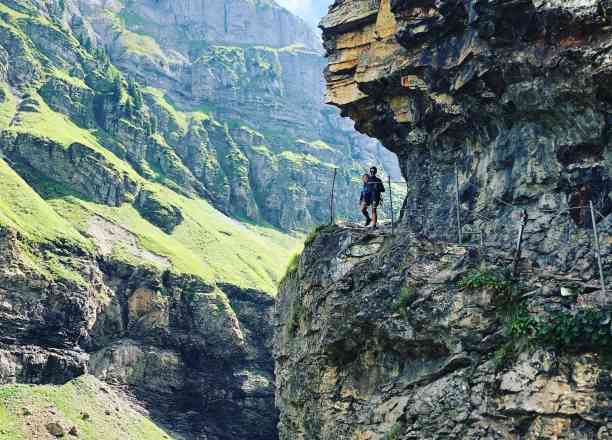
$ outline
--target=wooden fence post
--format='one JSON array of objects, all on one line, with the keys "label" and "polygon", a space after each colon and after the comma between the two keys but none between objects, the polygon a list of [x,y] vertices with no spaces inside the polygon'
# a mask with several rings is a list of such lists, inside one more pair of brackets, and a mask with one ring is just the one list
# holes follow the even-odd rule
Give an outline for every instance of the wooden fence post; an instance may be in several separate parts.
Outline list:
[{"label": "wooden fence post", "polygon": [[599,268],[600,280],[603,294],[606,295],[605,275],[604,277],[603,267],[601,259],[601,252],[599,239],[597,226],[594,207],[592,201],[589,201],[592,223],[596,251],[597,255],[597,259]]},{"label": "wooden fence post", "polygon": [[334,224],[335,222],[334,207],[335,185],[336,178],[337,172],[337,168],[334,168],[334,171],[332,185],[330,201],[330,225]]},{"label": "wooden fence post", "polygon": [[518,267],[520,262],[522,250],[522,244],[524,235],[524,231],[527,224],[528,218],[528,214],[526,210],[523,210],[521,226],[520,227],[515,257],[513,265],[513,276],[516,278],[518,274]]},{"label": "wooden fence post", "polygon": [[391,221],[392,233],[393,235],[395,232],[394,210],[393,206],[392,189],[391,177],[389,174],[388,178],[389,192],[390,201],[391,217],[392,223]]}]

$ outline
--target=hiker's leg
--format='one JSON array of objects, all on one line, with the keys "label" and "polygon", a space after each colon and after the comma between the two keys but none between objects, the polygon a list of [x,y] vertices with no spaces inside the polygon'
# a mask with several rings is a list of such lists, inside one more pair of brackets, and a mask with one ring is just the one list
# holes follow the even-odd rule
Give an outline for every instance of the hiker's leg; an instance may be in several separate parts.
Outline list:
[{"label": "hiker's leg", "polygon": [[365,201],[362,205],[362,211],[361,211],[364,216],[366,220],[364,224],[365,227],[369,226],[370,222],[371,224],[371,219],[368,212],[368,203],[366,202]]},{"label": "hiker's leg", "polygon": [[376,226],[377,224],[377,207],[373,205],[372,208],[372,222],[373,226]]},{"label": "hiker's leg", "polygon": [[361,211],[364,216],[366,219],[370,219],[370,217],[368,211],[368,207],[367,203],[363,202],[361,206]]}]

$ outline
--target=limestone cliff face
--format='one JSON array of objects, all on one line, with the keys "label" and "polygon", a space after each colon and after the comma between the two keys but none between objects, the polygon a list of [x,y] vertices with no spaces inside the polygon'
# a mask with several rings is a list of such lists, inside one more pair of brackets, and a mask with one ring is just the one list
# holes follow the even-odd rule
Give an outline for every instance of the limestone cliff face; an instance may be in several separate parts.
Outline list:
[{"label": "limestone cliff face", "polygon": [[[214,44],[238,45],[242,44],[270,46],[279,48],[297,44],[316,50],[320,49],[320,42],[308,25],[271,0],[248,1],[244,0],[147,0],[134,2],[130,12],[158,25],[149,29],[156,34],[156,39],[180,46],[186,46],[203,41]],[[177,33],[177,28],[181,29],[183,33]],[[80,3],[90,3],[84,0]]]},{"label": "limestone cliff face", "polygon": [[[86,373],[92,374],[112,385],[120,386],[145,407],[155,421],[178,438],[234,439],[243,438],[267,440],[276,437],[276,412],[274,406],[274,380],[270,350],[272,298],[257,291],[240,289],[230,285],[214,286],[196,278],[95,257],[84,249],[51,246],[29,249],[41,255],[43,266],[35,266],[25,252],[24,238],[10,229],[0,228],[0,279],[2,302],[0,309],[0,385],[16,383],[41,384],[63,384]],[[63,255],[61,262],[77,276],[51,278],[39,269],[55,258],[58,253]]]},{"label": "limestone cliff face", "polygon": [[280,410],[280,439],[428,439],[550,439],[573,438],[604,440],[610,438],[612,396],[609,386],[611,374],[608,342],[611,338],[609,297],[601,292],[594,281],[576,270],[568,273],[534,268],[512,281],[497,277],[511,263],[513,254],[490,247],[481,250],[426,240],[402,230],[398,235],[366,233],[361,228],[335,227],[323,230],[302,254],[298,267],[284,282],[276,307],[275,351],[277,386],[276,403]]},{"label": "limestone cliff face", "polygon": [[[448,236],[449,218],[454,216],[455,166],[458,172],[462,223],[480,227],[501,240],[515,234],[507,227],[512,209],[523,208],[546,224],[577,198],[592,199],[606,217],[612,210],[610,170],[612,166],[609,133],[610,94],[608,88],[610,68],[609,7],[607,1],[529,1],[488,3],[476,1],[413,2],[411,1],[337,1],[322,24],[329,63],[327,73],[329,102],[340,107],[345,115],[354,119],[359,130],[377,138],[398,155],[412,194],[405,204],[404,222],[429,233]],[[547,254],[538,237],[530,245]]]},{"label": "limestone cliff face", "polygon": [[[214,198],[218,208],[238,216],[269,223],[287,229],[306,229],[326,221],[328,214],[323,207],[329,197],[333,167],[337,166],[345,178],[339,180],[340,192],[351,194],[337,209],[343,218],[354,214],[359,190],[352,180],[371,164],[376,164],[396,177],[400,175],[396,159],[374,140],[358,134],[340,118],[338,110],[324,104],[324,80],[321,74],[325,66],[319,37],[306,24],[272,1],[194,1],[164,2],[139,0],[132,2],[119,1],[113,2],[69,1],[62,17],[64,23],[97,47],[107,47],[110,58],[121,70],[148,88],[144,96],[159,120],[173,119],[167,110],[174,109],[182,123],[160,125],[160,134],[172,148],[189,152],[188,156],[180,156],[184,163]],[[270,181],[267,169],[285,168],[287,163],[293,171]],[[201,114],[217,124],[202,125]],[[314,175],[318,185],[305,184]],[[285,188],[292,188],[291,196],[287,196]]]},{"label": "limestone cliff face", "polygon": [[[369,233],[347,226],[324,229],[306,248],[295,271],[284,282],[277,305],[275,348],[280,435],[284,439],[609,439],[611,434],[609,379],[610,301],[600,286],[589,215],[585,207],[591,200],[596,207],[604,275],[609,280],[612,267],[612,148],[610,142],[610,5],[608,1],[530,1],[502,2],[468,1],[336,0],[321,24],[329,63],[327,100],[356,122],[356,129],[375,137],[398,156],[409,190],[397,232]],[[528,212],[523,258],[515,277],[511,272],[519,215],[524,210]],[[457,213],[465,231],[483,230],[485,246],[448,245],[448,239],[457,240]]]}]

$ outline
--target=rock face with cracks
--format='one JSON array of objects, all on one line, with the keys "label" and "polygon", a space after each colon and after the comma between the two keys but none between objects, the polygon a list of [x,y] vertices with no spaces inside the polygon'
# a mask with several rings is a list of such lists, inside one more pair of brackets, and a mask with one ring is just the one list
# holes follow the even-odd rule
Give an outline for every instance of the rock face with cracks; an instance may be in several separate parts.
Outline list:
[{"label": "rock face with cracks", "polygon": [[457,185],[461,223],[506,244],[516,236],[516,213],[526,208],[530,218],[547,228],[534,225],[526,246],[559,265],[567,262],[553,242],[559,239],[550,229],[570,234],[573,228],[588,225],[588,214],[579,210],[592,199],[603,220],[612,212],[611,148],[609,139],[612,96],[609,89],[609,77],[612,72],[609,13],[612,7],[607,1],[452,1],[346,1],[336,1],[321,23],[329,62],[327,70],[328,102],[341,108],[344,115],[354,119],[357,129],[381,140],[384,146],[397,154],[410,194],[404,206],[404,223],[431,236],[457,237],[455,189]]},{"label": "rock face with cracks", "polygon": [[[608,439],[612,435],[609,350],[611,304],[601,285],[589,203],[593,202],[604,278],[609,281],[612,264],[612,150],[609,137],[612,105],[608,82],[611,69],[610,1],[480,1],[336,0],[321,24],[327,56],[327,99],[355,122],[357,130],[377,138],[397,156],[409,189],[396,232],[369,233],[348,226],[325,229],[306,247],[297,267],[284,281],[276,308],[275,352],[281,439]],[[516,235],[523,212],[527,213],[522,256],[512,275]],[[461,230],[465,244],[456,246]]]},{"label": "rock face with cracks", "polygon": [[[277,384],[276,402],[280,410],[280,439],[562,439],[609,439],[612,424],[610,382],[609,346],[596,346],[591,339],[578,337],[561,328],[565,324],[588,331],[579,321],[594,309],[599,311],[591,324],[610,338],[610,302],[591,280],[583,278],[578,271],[565,273],[528,266],[512,284],[514,292],[509,298],[501,282],[465,283],[484,267],[503,268],[511,263],[513,254],[493,247],[477,249],[418,238],[405,230],[395,236],[386,233],[368,233],[359,228],[331,227],[321,232],[302,254],[297,269],[285,279],[276,307],[275,351]],[[555,332],[574,339],[567,345],[553,339]],[[561,315],[564,321],[551,330],[545,325],[559,322]]]}]

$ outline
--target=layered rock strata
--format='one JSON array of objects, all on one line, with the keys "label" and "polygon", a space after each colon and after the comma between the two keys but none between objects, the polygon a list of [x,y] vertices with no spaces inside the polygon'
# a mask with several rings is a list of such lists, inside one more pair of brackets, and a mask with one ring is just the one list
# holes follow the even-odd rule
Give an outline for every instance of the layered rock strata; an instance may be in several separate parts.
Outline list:
[{"label": "layered rock strata", "polygon": [[336,1],[321,24],[329,60],[327,101],[341,108],[344,115],[355,120],[357,129],[374,137],[398,155],[410,194],[404,207],[404,223],[433,236],[457,237],[457,188],[461,223],[506,243],[514,239],[518,219],[510,214],[526,209],[533,221],[527,247],[554,260],[559,246],[554,244],[562,233],[570,236],[573,230],[588,223],[578,211],[592,199],[603,220],[612,212],[611,153],[609,138],[611,103],[607,82],[610,70],[610,47],[609,6],[606,1],[537,1],[499,2],[460,1],[420,2],[382,0],[378,1]]},{"label": "layered rock strata", "polygon": [[[118,262],[110,258],[102,258],[66,244],[64,248],[49,246],[25,250],[23,237],[9,229],[0,229],[0,385],[17,383],[40,384],[61,384],[87,373],[121,388],[147,409],[152,418],[178,438],[209,439],[270,439],[276,437],[276,411],[274,405],[274,377],[270,349],[272,328],[271,321],[273,301],[269,296],[256,291],[225,285],[208,284],[197,278]],[[64,276],[50,277],[48,271],[54,262],[64,268]],[[28,252],[40,255],[35,265]]]},{"label": "layered rock strata", "polygon": [[[609,1],[536,1],[496,2],[468,1],[336,0],[321,25],[329,62],[327,99],[355,122],[357,129],[376,138],[397,155],[409,189],[396,235],[365,232],[348,226],[323,230],[303,252],[297,268],[283,284],[277,306],[275,348],[280,435],[284,439],[475,439],[610,438],[609,349],[611,305],[601,283],[596,255],[600,254],[604,279],[609,280],[612,267],[611,147],[609,140],[611,101],[607,83],[610,69]],[[526,212],[523,252],[513,275],[517,232]],[[592,232],[595,222],[599,234],[599,253]],[[463,232],[464,245],[451,245]],[[483,233],[482,242],[468,234]],[[588,203],[595,207],[593,223]]]},{"label": "layered rock strata", "polygon": [[[338,227],[324,229],[302,254],[297,270],[284,282],[276,306],[275,352],[277,383],[276,403],[280,410],[280,439],[386,439],[545,439],[575,438],[610,439],[612,395],[609,386],[612,371],[608,362],[609,346],[592,342],[590,331],[597,331],[610,340],[610,301],[593,280],[575,271],[569,273],[544,270],[529,264],[513,284],[510,296],[502,279],[471,283],[465,280],[491,276],[484,268],[502,270],[512,262],[513,254],[493,247],[478,249],[425,240],[403,230],[399,236],[366,233],[360,228]],[[584,318],[596,310],[594,321]],[[556,337],[570,341],[564,346]],[[547,333],[547,338],[536,337],[541,332]]]}]

